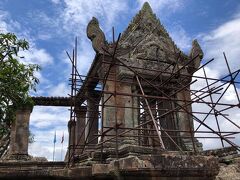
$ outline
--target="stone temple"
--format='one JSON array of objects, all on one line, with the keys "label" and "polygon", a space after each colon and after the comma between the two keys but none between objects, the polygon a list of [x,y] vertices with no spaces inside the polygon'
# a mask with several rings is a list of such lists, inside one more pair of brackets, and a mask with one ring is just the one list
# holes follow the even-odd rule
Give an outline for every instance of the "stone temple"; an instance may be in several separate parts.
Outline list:
[{"label": "stone temple", "polygon": [[[91,140],[98,132],[98,116],[94,115],[99,110],[99,106],[95,106],[91,104],[98,104],[102,107],[102,123],[105,141],[116,133],[110,128],[117,128],[120,134],[126,128],[130,129],[139,126],[139,130],[131,131],[118,138],[118,143],[120,147],[130,145],[141,147],[149,147],[174,151],[180,149],[184,151],[193,150],[197,151],[202,150],[201,144],[192,136],[192,139],[185,139],[184,136],[191,137],[191,131],[193,131],[193,117],[191,116],[190,91],[179,89],[187,86],[189,88],[193,73],[198,69],[203,53],[197,41],[193,40],[193,46],[190,55],[186,55],[177,48],[167,32],[156,17],[148,3],[145,3],[143,7],[130,24],[120,38],[116,49],[116,43],[108,43],[105,38],[104,34],[99,27],[98,20],[94,17],[89,23],[87,29],[87,34],[92,43],[93,47],[96,52],[96,56],[88,74],[89,79],[83,85],[80,92],[77,96],[83,100],[87,100],[89,116],[91,116],[89,124],[93,124],[89,135]],[[103,88],[102,95],[94,89],[99,82]],[[179,72],[181,68],[181,75],[173,77],[172,72]],[[96,144],[98,139],[96,138],[89,144]],[[184,106],[182,111],[176,112],[179,107]],[[109,141],[107,144],[115,147],[115,145]],[[112,60],[112,52],[117,60]],[[175,104],[171,99],[177,100]],[[170,108],[173,112],[167,112]],[[164,129],[173,130],[168,132]],[[76,115],[81,119],[80,114]],[[149,129],[154,130],[149,133]],[[145,89],[143,93],[141,89]],[[139,135],[143,136],[135,137]]]},{"label": "stone temple", "polygon": [[[92,64],[85,79],[81,78],[77,79],[76,71],[73,67],[72,80],[72,93],[70,98],[54,97],[33,97],[35,105],[50,106],[71,106],[71,117],[68,124],[69,132],[69,147],[64,162],[47,162],[34,159],[28,155],[28,130],[31,108],[25,106],[17,112],[16,121],[12,126],[10,148],[9,153],[0,164],[0,177],[7,178],[14,178],[19,176],[31,179],[43,178],[66,179],[162,179],[166,180],[181,179],[215,179],[219,171],[219,158],[232,157],[237,156],[238,147],[219,132],[216,132],[194,114],[192,108],[193,101],[191,97],[194,93],[190,89],[190,85],[194,83],[193,74],[202,67],[203,52],[196,39],[192,42],[191,52],[187,55],[178,48],[152,10],[148,3],[144,3],[143,7],[133,19],[124,32],[111,42],[107,41],[103,32],[100,28],[97,18],[93,17],[87,26],[87,36],[91,41],[96,54]],[[203,151],[202,145],[195,136],[194,120],[220,137],[221,141],[226,141],[231,147],[210,151]],[[77,84],[81,80],[81,85],[77,91]],[[77,59],[72,56],[73,65]],[[15,173],[10,173],[9,167]],[[213,90],[207,92],[213,94]],[[197,101],[201,101],[201,97]]]}]

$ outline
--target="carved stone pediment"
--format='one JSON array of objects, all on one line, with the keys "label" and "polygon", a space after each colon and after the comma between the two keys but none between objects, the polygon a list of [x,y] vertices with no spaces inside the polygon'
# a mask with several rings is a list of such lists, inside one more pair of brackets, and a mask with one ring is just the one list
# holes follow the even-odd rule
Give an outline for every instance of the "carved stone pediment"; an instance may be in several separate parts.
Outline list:
[{"label": "carved stone pediment", "polygon": [[[183,53],[175,44],[159,20],[153,12],[149,4],[145,2],[142,8],[129,25],[122,35],[120,39],[116,50],[115,57],[125,63],[125,65],[135,68],[135,71],[151,79],[160,71],[164,71],[161,76],[167,78],[168,78],[176,66],[175,71],[187,64],[189,65],[183,68],[180,73],[183,74],[192,74],[199,68],[203,53],[201,48],[196,40],[193,41],[192,49],[189,56]],[[111,43],[107,43],[103,31],[101,30],[97,19],[93,18],[88,24],[87,31],[88,38],[92,41],[92,45],[96,53],[105,54],[105,50],[112,54],[115,48],[116,42]],[[126,68],[120,65],[117,69],[119,77],[130,78],[134,74]],[[104,68],[108,67],[109,64],[103,64],[99,71],[100,72],[104,72]],[[112,58],[104,56],[106,62],[108,58],[110,63]],[[191,59],[195,59],[190,63],[188,63]]]},{"label": "carved stone pediment", "polygon": [[167,42],[164,38],[160,36],[160,37],[153,35],[155,34],[150,34],[152,35],[149,35],[138,44],[133,50],[130,55],[130,57],[138,59],[149,59],[161,61],[165,61],[171,63],[177,60],[175,58],[176,53],[174,47],[175,46],[171,46],[171,43]]},{"label": "carved stone pediment", "polygon": [[159,59],[163,61],[172,61],[175,59],[175,55],[179,50],[174,43],[163,26],[161,25],[160,21],[156,17],[148,3],[145,3],[143,7],[139,12],[133,19],[133,20],[125,31],[122,36],[119,44],[122,49],[128,49],[128,51],[125,55],[125,57],[127,53],[129,57],[136,58],[144,58]]},{"label": "carved stone pediment", "polygon": [[[142,70],[136,68],[136,71],[142,74],[150,76],[155,76],[157,70],[164,71],[170,64],[170,67],[165,71],[171,72],[175,64],[180,67],[187,63],[194,58],[196,59],[191,63],[186,68],[181,71],[182,74],[193,74],[197,69],[203,56],[202,50],[196,40],[194,40],[191,52],[189,56],[186,55],[181,51],[179,49],[173,41],[163,26],[160,21],[153,12],[147,1],[139,12],[133,19],[123,34],[120,40],[119,44],[118,53],[118,58],[123,60],[128,66],[132,66],[136,67],[143,68]],[[126,68],[120,67],[118,72],[128,74]],[[196,57],[199,53],[199,57],[195,58]],[[149,70],[143,70],[144,68]]]}]

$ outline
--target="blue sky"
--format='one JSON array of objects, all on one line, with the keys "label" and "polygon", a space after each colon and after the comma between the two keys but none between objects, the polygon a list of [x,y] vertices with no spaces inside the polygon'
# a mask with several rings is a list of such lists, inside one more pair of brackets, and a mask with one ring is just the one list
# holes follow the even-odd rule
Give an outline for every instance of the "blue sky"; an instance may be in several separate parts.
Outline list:
[{"label": "blue sky", "polygon": [[[114,25],[116,34],[123,31],[134,16],[140,9],[145,0],[40,0],[1,0],[0,5],[0,31],[16,33],[18,37],[27,39],[30,44],[30,50],[21,54],[25,56],[25,63],[36,63],[41,65],[42,70],[36,74],[40,80],[37,93],[32,93],[32,95],[41,96],[66,96],[69,92],[68,79],[70,76],[70,72],[71,65],[64,50],[71,51],[74,43],[74,38],[77,36],[79,40],[78,47],[78,69],[81,74],[86,74],[95,54],[85,33],[87,24],[93,16],[97,17],[101,27],[105,33],[108,40],[111,41],[112,37],[111,30]],[[223,50],[227,53],[232,69],[239,69],[240,45],[240,1],[236,0],[197,0],[148,0],[153,10],[180,49],[187,53],[190,51],[192,39],[197,38],[204,51],[206,60],[213,57],[217,60],[207,68],[208,75],[212,77],[220,77],[226,73],[222,54]],[[67,122],[69,118],[69,113],[67,108],[48,107],[35,107],[31,117],[30,127],[35,136],[35,143],[31,144],[29,150],[31,154],[39,156],[45,156],[50,160],[52,156],[54,130],[56,130],[58,139],[57,150],[57,159],[60,160],[60,154],[61,146],[60,141],[63,130],[65,134],[64,149],[67,145]],[[226,96],[225,101],[231,101],[235,99],[232,90]],[[204,141],[206,149],[212,147],[212,141]],[[240,117],[239,113],[233,113],[235,119]]]}]

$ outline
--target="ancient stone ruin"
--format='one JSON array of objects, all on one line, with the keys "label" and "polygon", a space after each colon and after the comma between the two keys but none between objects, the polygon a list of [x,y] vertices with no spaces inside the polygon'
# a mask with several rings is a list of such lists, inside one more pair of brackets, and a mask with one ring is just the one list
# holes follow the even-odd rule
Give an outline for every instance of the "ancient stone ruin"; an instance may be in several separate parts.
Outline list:
[{"label": "ancient stone ruin", "polygon": [[[212,61],[202,62],[203,52],[197,40],[193,41],[191,51],[189,55],[184,54],[176,45],[152,10],[148,3],[145,3],[142,8],[129,25],[126,30],[115,39],[114,34],[112,42],[107,41],[103,32],[100,28],[98,20],[94,17],[87,26],[87,36],[91,41],[96,54],[87,76],[80,75],[76,68],[77,58],[76,53],[78,48],[75,48],[73,56],[69,57],[73,65],[71,77],[71,97],[33,97],[35,105],[50,106],[69,106],[71,110],[68,124],[69,134],[69,147],[64,162],[47,162],[35,159],[28,155],[28,127],[32,107],[23,107],[16,113],[16,121],[12,126],[9,152],[0,164],[0,177],[7,178],[14,178],[19,176],[27,178],[84,179],[194,179],[215,179],[219,172],[219,162],[223,163],[236,162],[238,146],[227,137],[240,132],[222,132],[216,117],[221,116],[226,117],[224,112],[216,109],[217,104],[229,108],[238,108],[239,104],[222,104],[218,102],[208,102],[203,99],[220,92],[222,85],[213,86],[208,82],[209,78],[215,82],[224,82],[232,84],[235,88],[234,81],[240,70],[228,73],[229,75],[221,79],[194,76],[194,73]],[[211,138],[213,137],[221,141],[224,148],[208,151],[203,151],[203,145],[199,142],[199,138]],[[192,103],[200,103],[210,106],[211,111],[206,113],[199,109],[196,113],[192,109]],[[206,79],[208,85],[198,90],[193,90],[189,87],[199,79]],[[209,116],[216,119],[218,127],[217,131],[204,121]],[[216,136],[196,136],[200,133],[208,133]],[[199,118],[198,114],[207,115],[205,119]],[[238,124],[228,119],[235,126],[239,128]],[[206,130],[198,130],[202,125]],[[198,127],[193,126],[196,121]]]}]

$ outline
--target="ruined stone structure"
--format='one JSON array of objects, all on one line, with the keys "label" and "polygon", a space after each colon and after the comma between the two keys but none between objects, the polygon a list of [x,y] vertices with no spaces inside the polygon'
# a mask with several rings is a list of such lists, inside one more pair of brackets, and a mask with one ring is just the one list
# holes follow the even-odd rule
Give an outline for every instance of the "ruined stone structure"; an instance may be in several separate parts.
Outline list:
[{"label": "ruined stone structure", "polygon": [[[201,144],[193,137],[194,135],[189,132],[193,131],[193,119],[191,115],[191,105],[185,105],[191,101],[190,95],[190,91],[186,89],[180,90],[183,87],[190,87],[191,77],[194,72],[198,69],[203,53],[197,41],[193,40],[193,46],[190,55],[186,55],[178,49],[160,22],[153,13],[148,3],[146,3],[130,24],[117,43],[116,42],[110,43],[106,42],[104,34],[100,28],[97,19],[93,18],[89,23],[87,29],[87,34],[92,43],[93,47],[96,52],[96,56],[87,77],[91,77],[82,86],[78,97],[82,99],[86,97],[89,116],[95,116],[95,122],[90,118],[88,123],[93,125],[95,128],[90,131],[90,136],[98,134],[97,128],[98,123],[96,113],[99,107],[91,108],[92,103],[99,104],[102,111],[102,122],[104,137],[102,141],[109,139],[116,134],[114,128],[120,133],[127,128],[134,128],[139,125],[139,130],[131,131],[118,138],[117,142],[118,146],[130,144],[139,146],[156,147],[157,149],[174,150],[192,150],[197,151],[201,150]],[[101,102],[95,98],[91,97],[98,82],[103,88]],[[181,111],[167,112],[167,110],[173,110],[178,108],[178,106],[186,106]],[[115,145],[109,141],[107,146],[115,147]],[[172,72],[180,74],[172,78]],[[166,133],[165,129],[173,131]],[[192,139],[185,138],[192,136]],[[96,137],[94,143],[97,144]]]},{"label": "ruined stone structure", "polygon": [[[84,80],[79,76],[77,81],[76,54],[69,58],[73,62],[71,98],[37,97],[33,98],[35,105],[52,106],[71,106],[71,111],[68,125],[69,135],[69,147],[65,158],[65,162],[53,164],[48,162],[34,163],[28,153],[28,127],[31,108],[22,108],[17,112],[16,121],[12,127],[10,148],[8,156],[0,166],[0,173],[4,172],[0,177],[14,177],[18,175],[12,175],[6,170],[9,166],[20,175],[31,178],[41,177],[69,179],[166,179],[214,179],[219,171],[219,161],[226,163],[228,159],[237,157],[238,146],[228,139],[229,132],[216,131],[211,128],[202,120],[197,117],[192,110],[192,103],[197,102],[205,103],[209,106],[214,103],[203,102],[203,97],[207,97],[214,93],[219,91],[219,87],[209,89],[210,85],[200,90],[200,96],[190,89],[190,85],[197,80],[192,80],[194,72],[206,65],[199,66],[204,55],[197,40],[193,41],[191,50],[189,55],[184,54],[175,44],[159,20],[153,12],[149,4],[145,3],[142,8],[123,33],[116,41],[108,42],[105,37],[104,33],[100,28],[98,20],[94,16],[87,26],[87,36],[91,41],[96,54],[87,76]],[[219,139],[233,147],[211,151],[203,151],[202,146],[194,134],[199,132],[194,127],[194,120],[207,129]],[[214,113],[209,112],[208,115],[224,115],[213,107]],[[46,167],[46,170],[38,170],[31,167],[35,165],[37,167]],[[82,83],[76,94],[76,89],[78,81]],[[23,165],[23,170],[17,167]],[[231,108],[238,105],[230,105]],[[191,95],[195,97],[191,100]],[[17,160],[11,164],[12,160]]]},{"label": "ruined stone structure", "polygon": [[[96,55],[91,67],[76,97],[78,102],[83,106],[74,110],[76,114],[76,121],[70,120],[69,130],[70,134],[70,148],[65,160],[81,167],[82,177],[115,178],[123,177],[130,179],[141,174],[144,178],[161,177],[168,178],[175,177],[177,172],[179,177],[192,179],[197,178],[212,179],[218,170],[215,157],[207,157],[200,155],[189,155],[187,151],[196,153],[202,151],[202,146],[194,136],[194,131],[191,105],[190,88],[193,73],[199,68],[203,53],[197,41],[194,40],[190,54],[186,55],[178,49],[147,3],[143,7],[134,18],[124,33],[117,41],[107,42],[96,18],[91,19],[87,27],[87,35],[91,42]],[[102,87],[100,91],[95,90],[98,86]],[[84,109],[84,102],[87,104]],[[117,171],[118,175],[113,172]]]},{"label": "ruined stone structure", "polygon": [[[117,107],[116,118],[118,123],[123,127],[132,128],[139,124],[152,120],[151,116],[157,117],[156,121],[159,125],[159,129],[165,129],[190,131],[193,127],[192,117],[185,112],[169,113],[165,116],[161,115],[167,112],[163,109],[174,109],[177,105],[167,99],[170,97],[181,100],[190,100],[190,91],[183,91],[176,93],[172,87],[177,89],[187,85],[191,82],[191,76],[195,70],[199,67],[203,54],[201,49],[196,40],[193,43],[191,54],[188,56],[179,50],[169,36],[167,32],[153,13],[150,6],[146,2],[141,11],[135,17],[121,37],[115,55],[124,66],[116,66],[112,68],[117,80],[122,81],[115,83],[107,80],[104,91],[113,92],[116,85],[117,95],[116,100],[112,96],[105,105],[117,105],[125,107],[132,107],[132,109],[122,108]],[[109,126],[113,125],[115,120],[114,114],[115,108],[107,108],[106,106],[105,111],[104,125]],[[164,137],[161,142],[162,148],[170,150],[177,150],[176,146],[168,137]],[[193,144],[181,138],[175,138],[176,143],[184,149],[193,149]],[[156,138],[141,138],[137,144],[151,146],[158,144]],[[189,75],[188,77],[184,76],[170,79],[168,83],[162,83],[170,78],[172,72],[178,71],[184,64],[188,64],[182,72],[181,70],[181,75]],[[103,63],[98,72],[100,78],[104,76],[104,71],[109,65]],[[142,79],[142,87],[144,90],[144,94],[141,93],[141,88],[138,83],[138,79]],[[191,135],[188,133],[169,133],[173,135]],[[144,95],[154,97],[145,102]],[[152,127],[154,130],[154,123],[150,123],[144,128]],[[112,94],[104,94],[105,101]],[[143,106],[142,113],[136,109]],[[188,111],[191,112],[191,106],[187,106]],[[114,79],[114,76],[108,76],[108,79]],[[152,110],[149,114],[148,104]],[[137,94],[141,94],[144,96],[139,98]],[[152,85],[160,85],[156,88]],[[126,93],[126,95],[121,95],[121,93]],[[140,114],[143,114],[141,118]]]}]

